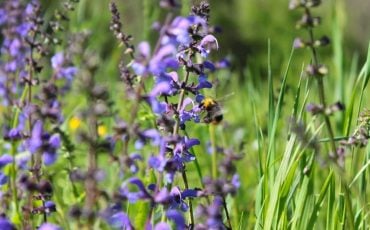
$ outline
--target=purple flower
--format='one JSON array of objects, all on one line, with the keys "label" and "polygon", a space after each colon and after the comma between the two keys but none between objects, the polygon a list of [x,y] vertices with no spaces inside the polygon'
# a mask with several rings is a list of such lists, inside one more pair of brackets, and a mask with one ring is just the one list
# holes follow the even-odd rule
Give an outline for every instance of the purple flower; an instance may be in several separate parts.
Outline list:
[{"label": "purple flower", "polygon": [[121,211],[114,214],[107,219],[108,224],[115,229],[124,229],[129,230],[134,229],[129,218],[125,213]]},{"label": "purple flower", "polygon": [[15,227],[9,220],[2,216],[0,216],[0,229],[3,230],[13,230],[17,229]]},{"label": "purple flower", "polygon": [[3,154],[5,155],[0,156],[0,169],[1,169],[6,165],[12,163],[13,159],[13,157],[12,156],[8,154]]},{"label": "purple flower", "polygon": [[41,120],[38,120],[34,125],[31,135],[30,139],[27,142],[27,147],[32,154],[37,153],[35,152],[41,151],[43,155],[42,154],[44,164],[46,165],[50,165],[54,163],[56,161],[57,157],[57,151],[59,148],[61,144],[61,142],[59,134],[55,134],[51,135],[43,130],[43,124]]},{"label": "purple flower", "polygon": [[[187,97],[187,98],[184,99],[183,104],[179,111],[180,124],[183,125],[184,125],[186,121],[194,120],[195,122],[199,122],[200,120],[200,110],[198,105],[197,107],[192,99]],[[189,106],[190,104],[191,106],[191,108],[187,110],[186,110]]]},{"label": "purple flower", "polygon": [[[141,180],[137,178],[132,178],[122,184],[120,188],[120,193],[123,197],[127,198],[129,202],[134,203],[138,200],[143,199],[151,199],[151,195],[148,192]],[[134,192],[130,191],[128,187],[130,183],[136,186],[138,190],[139,191]]]},{"label": "purple flower", "polygon": [[60,52],[56,54],[51,58],[52,69],[53,68],[55,72],[57,78],[64,78],[68,81],[71,81],[76,74],[77,72],[77,68],[72,66],[64,66],[66,65],[65,63],[66,61],[63,52]]},{"label": "purple flower", "polygon": [[179,188],[178,187],[174,187],[171,189],[170,196],[171,198],[170,209],[179,209],[184,212],[185,212],[188,210],[188,206],[186,202],[185,203],[185,199],[190,197],[191,198],[197,197],[197,190],[189,189],[187,189],[181,192]]},{"label": "purple flower", "polygon": [[231,182],[233,186],[236,186],[234,187],[238,189],[239,187],[240,189],[241,184],[239,175],[238,174],[234,174],[233,178],[232,176],[232,180]]},{"label": "purple flower", "polygon": [[7,12],[4,10],[6,9],[0,8],[0,25],[4,24],[6,22],[7,16]]},{"label": "purple flower", "polygon": [[198,90],[206,88],[212,88],[212,84],[208,81],[207,80],[207,76],[203,74],[198,77],[198,82],[199,82],[196,88]]},{"label": "purple flower", "polygon": [[148,129],[150,130],[145,130],[141,132],[138,133],[139,138],[135,143],[135,148],[137,149],[141,149],[145,144],[150,139],[152,147],[153,146],[159,146],[161,139],[160,133],[155,129]]},{"label": "purple flower", "polygon": [[224,223],[223,225],[222,208],[223,204],[223,200],[221,197],[217,196],[211,205],[207,207],[203,205],[198,206],[197,213],[198,216],[202,216],[206,218],[206,228],[209,229],[226,229]]},{"label": "purple flower", "polygon": [[166,213],[167,218],[171,220],[175,223],[176,228],[180,230],[181,229],[185,229],[186,227],[185,220],[183,216],[179,211],[172,209],[170,211],[169,209]]},{"label": "purple flower", "polygon": [[[12,163],[13,161],[13,157],[8,154],[3,154],[5,155],[0,156],[0,169],[1,169],[8,164]],[[8,179],[8,177],[0,171],[0,185],[3,185],[7,183]]]},{"label": "purple flower", "polygon": [[134,229],[129,218],[126,213],[122,212],[122,206],[117,203],[110,206],[100,213],[101,216],[112,228],[117,229],[121,229],[130,230]]},{"label": "purple flower", "polygon": [[193,138],[194,139],[182,138],[180,142],[176,144],[175,148],[173,151],[174,158],[183,163],[191,161],[195,159],[195,157],[194,155],[190,153],[189,149],[193,147],[192,146],[201,144],[199,143],[201,142],[197,139]]},{"label": "purple flower", "polygon": [[167,223],[163,222],[160,222],[156,224],[154,228],[154,230],[171,230],[171,228]]},{"label": "purple flower", "polygon": [[38,230],[62,230],[62,228],[54,224],[50,223],[43,223]]},{"label": "purple flower", "polygon": [[176,57],[175,59],[176,51],[176,47],[172,45],[165,45],[161,46],[155,54],[151,58],[150,53],[150,48],[149,43],[145,42],[141,42],[138,46],[138,54],[135,60],[131,66],[134,71],[137,75],[143,76],[147,76],[148,74],[152,74],[157,76],[163,73],[170,68],[176,70],[179,66]]},{"label": "purple flower", "polygon": [[197,47],[202,57],[207,58],[209,54],[212,49],[216,49],[217,50],[219,48],[217,40],[213,35],[206,35],[201,41],[199,45]]},{"label": "purple flower", "polygon": [[163,37],[162,43],[168,44],[169,43],[176,45],[176,46],[181,45],[185,46],[189,46],[192,40],[191,36],[189,33],[189,28],[193,25],[195,25],[200,24],[201,26],[204,30],[207,28],[205,20],[197,16],[182,17],[178,16],[172,22],[170,26],[167,30],[167,34]]}]

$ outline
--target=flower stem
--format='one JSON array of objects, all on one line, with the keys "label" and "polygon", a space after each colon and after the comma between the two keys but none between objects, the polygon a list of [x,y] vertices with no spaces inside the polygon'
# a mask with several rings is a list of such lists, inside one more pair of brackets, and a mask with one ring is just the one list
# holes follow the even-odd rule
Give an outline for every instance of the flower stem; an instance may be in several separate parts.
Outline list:
[{"label": "flower stem", "polygon": [[[334,155],[336,151],[336,146],[334,138],[334,134],[330,120],[328,115],[324,113],[323,113],[325,125],[326,125],[330,140],[332,152]],[[326,102],[325,91],[324,87],[323,78],[320,76],[316,76],[318,87],[319,99],[321,104],[325,109],[327,105]],[[310,46],[312,54],[313,62],[314,66],[316,67],[319,65],[317,52],[314,46]],[[310,26],[308,29],[310,41],[312,45],[314,42],[314,37],[313,30]],[[309,8],[305,8],[305,13],[309,16],[307,17],[311,17],[311,14]]]},{"label": "flower stem", "polygon": [[223,201],[223,204],[225,212],[229,227],[229,228],[227,229],[232,230],[232,226],[230,216],[228,211],[225,197],[222,197]]},{"label": "flower stem", "polygon": [[209,126],[210,139],[211,145],[212,164],[212,178],[215,179],[217,178],[217,159],[216,142],[215,129],[215,125],[211,124]]},{"label": "flower stem", "polygon": [[[192,202],[192,198],[189,198],[189,214],[190,222],[191,230],[194,226],[194,218]],[[184,183],[186,189],[189,189],[187,177],[185,170],[185,164],[184,166],[184,170],[182,171],[182,175]]]}]

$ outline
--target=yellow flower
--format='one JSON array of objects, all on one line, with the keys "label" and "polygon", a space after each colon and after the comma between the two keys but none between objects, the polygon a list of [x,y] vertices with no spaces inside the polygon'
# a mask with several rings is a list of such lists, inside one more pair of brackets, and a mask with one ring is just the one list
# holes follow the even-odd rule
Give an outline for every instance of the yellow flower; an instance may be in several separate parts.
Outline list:
[{"label": "yellow flower", "polygon": [[103,125],[99,125],[98,128],[97,132],[98,130],[98,135],[102,137],[106,135],[107,133],[107,127]]},{"label": "yellow flower", "polygon": [[82,122],[80,118],[76,116],[72,117],[69,121],[69,127],[71,131],[74,131],[79,128]]}]

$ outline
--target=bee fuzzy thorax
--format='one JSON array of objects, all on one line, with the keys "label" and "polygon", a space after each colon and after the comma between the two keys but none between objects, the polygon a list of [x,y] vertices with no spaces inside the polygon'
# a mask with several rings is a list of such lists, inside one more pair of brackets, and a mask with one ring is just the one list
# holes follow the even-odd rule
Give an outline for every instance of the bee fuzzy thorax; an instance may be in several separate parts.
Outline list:
[{"label": "bee fuzzy thorax", "polygon": [[206,97],[208,98],[203,99],[202,103],[200,104],[206,109],[207,109],[213,106],[217,105],[217,103],[214,99],[210,98]]}]

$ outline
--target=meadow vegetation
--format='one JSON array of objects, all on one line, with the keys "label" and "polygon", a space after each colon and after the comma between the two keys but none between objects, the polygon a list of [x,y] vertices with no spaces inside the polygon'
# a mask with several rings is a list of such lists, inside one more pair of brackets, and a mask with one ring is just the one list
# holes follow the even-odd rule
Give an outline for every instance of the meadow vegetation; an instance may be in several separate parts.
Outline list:
[{"label": "meadow vegetation", "polygon": [[363,38],[369,46],[368,50],[359,47],[345,33],[344,23],[348,14],[343,1],[298,0],[284,1],[184,1],[165,0],[119,1],[66,0],[62,1],[32,0],[5,0],[0,3],[1,52],[0,61],[0,121],[2,137],[0,143],[0,229],[38,229],[45,230],[70,229],[368,229],[369,220],[370,134],[370,111],[368,82],[370,77],[370,50],[369,37]]}]

